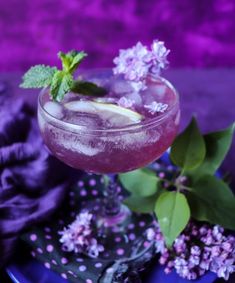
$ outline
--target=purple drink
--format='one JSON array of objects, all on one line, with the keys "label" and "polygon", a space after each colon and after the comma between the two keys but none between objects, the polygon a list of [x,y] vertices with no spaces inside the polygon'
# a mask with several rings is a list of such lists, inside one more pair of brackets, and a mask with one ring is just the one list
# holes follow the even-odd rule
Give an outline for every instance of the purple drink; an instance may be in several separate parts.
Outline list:
[{"label": "purple drink", "polygon": [[129,171],[138,168],[143,167],[161,156],[171,144],[177,132],[180,116],[178,95],[170,83],[161,78],[157,78],[149,77],[147,83],[147,89],[139,93],[135,93],[130,87],[122,78],[113,76],[112,73],[106,70],[101,70],[97,71],[89,72],[84,73],[83,78],[96,83],[107,88],[109,91],[108,95],[102,98],[97,98],[85,99],[80,96],[71,93],[60,103],[50,101],[48,90],[44,90],[40,93],[38,115],[40,129],[44,140],[53,155],[67,164],[72,167],[90,172],[99,173],[116,173]]}]

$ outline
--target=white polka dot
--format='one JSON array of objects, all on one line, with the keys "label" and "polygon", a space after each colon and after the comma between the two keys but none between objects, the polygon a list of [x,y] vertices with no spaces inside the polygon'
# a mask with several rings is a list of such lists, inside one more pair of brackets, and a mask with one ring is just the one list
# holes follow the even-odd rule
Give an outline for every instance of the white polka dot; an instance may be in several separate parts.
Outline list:
[{"label": "white polka dot", "polygon": [[83,189],[83,190],[80,191],[80,195],[83,196],[87,196],[87,191]]},{"label": "white polka dot", "polygon": [[53,259],[52,258],[52,262],[54,265],[58,265],[56,261]]},{"label": "white polka dot", "polygon": [[63,257],[61,260],[61,263],[64,264],[64,265],[68,263],[68,259]]},{"label": "white polka dot", "polygon": [[79,271],[83,272],[87,269],[85,265],[81,265],[79,268]]},{"label": "white polka dot", "polygon": [[43,254],[43,250],[41,248],[37,248],[37,252],[41,254]]},{"label": "white polka dot", "polygon": [[94,179],[90,179],[89,182],[90,187],[91,186],[95,186],[96,184],[96,180]]},{"label": "white polka dot", "polygon": [[65,279],[67,279],[67,275],[65,273],[61,273],[61,276]]},{"label": "white polka dot", "polygon": [[78,184],[79,188],[80,187],[84,186],[84,182],[83,181],[79,181]]},{"label": "white polka dot", "polygon": [[121,242],[121,238],[120,237],[116,237],[115,240],[115,242]]},{"label": "white polka dot", "polygon": [[49,252],[52,252],[54,249],[55,248],[51,245],[47,245],[46,249],[48,253]]},{"label": "white polka dot", "polygon": [[124,254],[124,250],[120,248],[118,249],[117,249],[116,253],[119,255],[123,255]]},{"label": "white polka dot", "polygon": [[144,227],[146,224],[144,221],[140,221],[139,224],[140,227]]},{"label": "white polka dot", "polygon": [[129,239],[131,240],[135,240],[136,238],[135,234],[134,233],[130,233],[132,234],[129,234]]},{"label": "white polka dot", "polygon": [[49,235],[45,235],[45,238],[49,240],[53,238]]},{"label": "white polka dot", "polygon": [[131,222],[128,226],[128,229],[131,229],[129,230],[134,229],[135,225],[132,223]]},{"label": "white polka dot", "polygon": [[96,190],[92,190],[92,194],[93,196],[97,196],[98,195],[98,191]]},{"label": "white polka dot", "polygon": [[34,242],[35,241],[37,240],[37,235],[35,234],[31,234],[30,236],[30,240]]},{"label": "white polka dot", "polygon": [[102,267],[102,263],[99,262],[95,264],[96,269],[97,268],[101,268]]},{"label": "white polka dot", "polygon": [[49,264],[51,263],[45,262],[44,266],[49,269],[50,269],[51,265]]},{"label": "white polka dot", "polygon": [[92,283],[94,282],[90,279],[88,279],[87,278],[86,283]]},{"label": "white polka dot", "polygon": [[78,262],[82,262],[85,261],[81,258],[77,258],[76,261]]}]

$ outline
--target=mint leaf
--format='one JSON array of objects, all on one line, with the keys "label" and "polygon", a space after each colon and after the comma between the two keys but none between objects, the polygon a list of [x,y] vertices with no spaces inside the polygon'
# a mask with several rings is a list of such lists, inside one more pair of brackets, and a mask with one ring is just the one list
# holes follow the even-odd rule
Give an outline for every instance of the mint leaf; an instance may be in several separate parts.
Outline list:
[{"label": "mint leaf", "polygon": [[49,86],[51,83],[54,75],[57,71],[57,68],[55,67],[51,67],[43,65],[37,65],[35,66],[30,68],[24,75],[22,79],[23,79],[23,83],[20,86],[20,87],[25,88],[39,88]]},{"label": "mint leaf", "polygon": [[70,67],[70,71],[73,71],[71,72],[75,71],[75,70],[81,62],[87,55],[87,54],[82,51],[83,52],[77,52],[76,56],[74,53],[73,56],[74,56]]},{"label": "mint leaf", "polygon": [[187,127],[181,134],[177,136],[171,148],[170,156],[173,163],[185,170],[188,169],[192,169],[197,167],[204,161],[206,151],[205,144],[204,140],[197,125],[196,119],[192,118],[191,122]]},{"label": "mint leaf", "polygon": [[79,94],[91,96],[96,96],[101,97],[107,94],[107,90],[105,88],[98,86],[95,84],[91,82],[83,81],[74,81],[72,88],[72,91]]},{"label": "mint leaf", "polygon": [[60,52],[59,51],[58,56],[62,61],[62,65],[64,70],[67,72],[73,73],[81,62],[87,55],[87,54],[83,52],[84,51],[79,52],[75,50],[73,50],[67,53]]},{"label": "mint leaf", "polygon": [[213,224],[219,224],[225,228],[235,230],[235,198],[232,192],[225,182],[220,179],[218,179],[214,176],[207,175],[199,179],[194,185],[190,192],[186,194],[190,207],[192,216],[196,219],[200,221],[206,221]]},{"label": "mint leaf", "polygon": [[55,67],[50,67],[43,65],[38,65],[31,68],[27,71],[23,77],[23,82],[20,87],[27,88],[37,88],[46,87],[50,86],[50,94],[53,100],[60,101],[62,100],[65,94],[71,91],[84,95],[99,96],[103,96],[107,93],[106,89],[102,88],[91,82],[81,81],[74,81],[73,76],[72,76],[75,71],[84,58],[88,55],[82,51],[81,52],[74,50],[67,53],[61,52],[58,53],[58,57],[61,59],[62,63],[63,70],[59,70]]},{"label": "mint leaf", "polygon": [[123,203],[129,207],[129,209],[135,212],[142,213],[152,213],[154,210],[155,205],[156,201],[157,195],[152,195],[148,197],[142,197],[135,194],[132,194],[131,196],[125,199]]},{"label": "mint leaf", "polygon": [[53,77],[50,89],[50,93],[53,99],[57,101],[61,101],[66,93],[68,93],[71,89],[72,83],[73,85],[73,80],[72,75],[63,71],[57,71]]},{"label": "mint leaf", "polygon": [[157,201],[155,207],[155,211],[160,227],[162,233],[163,233],[165,240],[167,246],[170,247],[179,234],[183,231],[187,224],[189,220],[190,216],[190,211],[188,203],[186,198],[184,194],[177,192],[167,192],[161,194]]},{"label": "mint leaf", "polygon": [[137,196],[146,197],[154,195],[157,192],[158,188],[158,182],[159,180],[155,173],[149,169],[145,168],[143,169],[139,169],[129,172],[121,174],[119,174],[119,179],[124,187],[130,192],[134,195]]},{"label": "mint leaf", "polygon": [[224,159],[231,145],[234,131],[234,124],[231,125],[231,126],[225,129],[220,131],[214,132],[204,135],[205,145],[206,143],[206,154],[205,158],[203,162],[200,166],[195,169],[188,172],[187,172],[190,177],[195,181],[203,175],[210,174],[208,175],[213,175],[219,167]]}]

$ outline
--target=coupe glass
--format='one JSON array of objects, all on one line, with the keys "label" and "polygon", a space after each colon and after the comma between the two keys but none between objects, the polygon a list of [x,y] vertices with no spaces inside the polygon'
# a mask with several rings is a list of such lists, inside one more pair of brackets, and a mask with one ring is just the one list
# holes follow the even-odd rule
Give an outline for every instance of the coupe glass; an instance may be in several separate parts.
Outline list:
[{"label": "coupe glass", "polygon": [[[119,116],[111,117],[108,124],[102,124],[99,111],[95,114],[76,111],[76,101],[81,101],[81,96],[70,94],[60,103],[52,102],[49,95],[49,90],[45,89],[40,92],[38,103],[38,118],[40,130],[45,143],[53,155],[66,164],[74,168],[97,174],[107,174],[110,181],[106,188],[104,184],[104,198],[100,201],[101,205],[98,215],[96,210],[97,225],[103,235],[107,235],[113,231],[119,231],[127,243],[129,242],[127,235],[127,227],[134,223],[134,215],[125,205],[121,203],[118,193],[120,189],[116,182],[117,173],[122,173],[146,166],[157,159],[168,149],[176,135],[180,119],[179,100],[178,94],[172,85],[166,80],[160,77],[149,76],[147,83],[147,88],[142,94],[134,93],[130,86],[123,78],[113,76],[111,70],[103,69],[84,71],[80,76],[87,80],[92,81],[102,86],[106,87],[110,91],[107,97],[95,99],[100,103],[111,103],[123,96],[136,103],[136,111],[147,117],[139,122],[134,122],[122,126],[122,120],[119,121]],[[153,101],[157,101],[169,105],[165,112],[154,115],[147,111],[148,105],[152,105]],[[90,211],[94,206],[91,202],[87,207]],[[83,96],[82,101],[88,101],[87,100]],[[143,227],[143,234],[147,227]],[[72,107],[63,107],[70,104]]]}]

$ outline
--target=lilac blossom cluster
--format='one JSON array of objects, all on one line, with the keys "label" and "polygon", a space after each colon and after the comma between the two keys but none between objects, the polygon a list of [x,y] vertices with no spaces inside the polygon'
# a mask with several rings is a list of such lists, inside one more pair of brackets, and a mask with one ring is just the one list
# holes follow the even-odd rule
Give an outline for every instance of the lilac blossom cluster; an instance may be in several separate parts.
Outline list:
[{"label": "lilac blossom cluster", "polygon": [[186,279],[191,280],[198,278],[208,271],[216,273],[218,277],[228,280],[230,274],[235,271],[235,237],[231,235],[226,236],[223,228],[217,225],[215,227],[208,224],[201,225],[195,222],[190,222],[180,236],[175,240],[171,249],[168,249],[165,245],[164,238],[157,223],[155,230],[151,228],[147,230],[147,235],[149,240],[156,240],[156,252],[160,254],[159,263],[166,266],[164,270],[168,275],[174,268],[178,275]]},{"label": "lilac blossom cluster", "polygon": [[62,244],[62,249],[67,252],[84,253],[91,257],[95,258],[98,257],[99,253],[104,251],[104,247],[98,243],[97,239],[94,236],[94,229],[92,229],[92,221],[93,215],[86,211],[84,211],[77,215],[75,221],[70,224],[68,228],[64,228],[64,230],[59,232],[61,236],[60,241]]},{"label": "lilac blossom cluster", "polygon": [[146,86],[146,82],[145,81],[149,73],[151,73],[155,75],[159,75],[161,70],[165,68],[168,64],[167,57],[170,51],[165,47],[164,42],[156,40],[154,40],[152,44],[150,49],[149,49],[141,43],[139,42],[131,48],[119,51],[119,56],[113,59],[113,61],[116,66],[113,70],[113,74],[123,74],[125,79],[130,82],[135,91],[145,90]]}]

